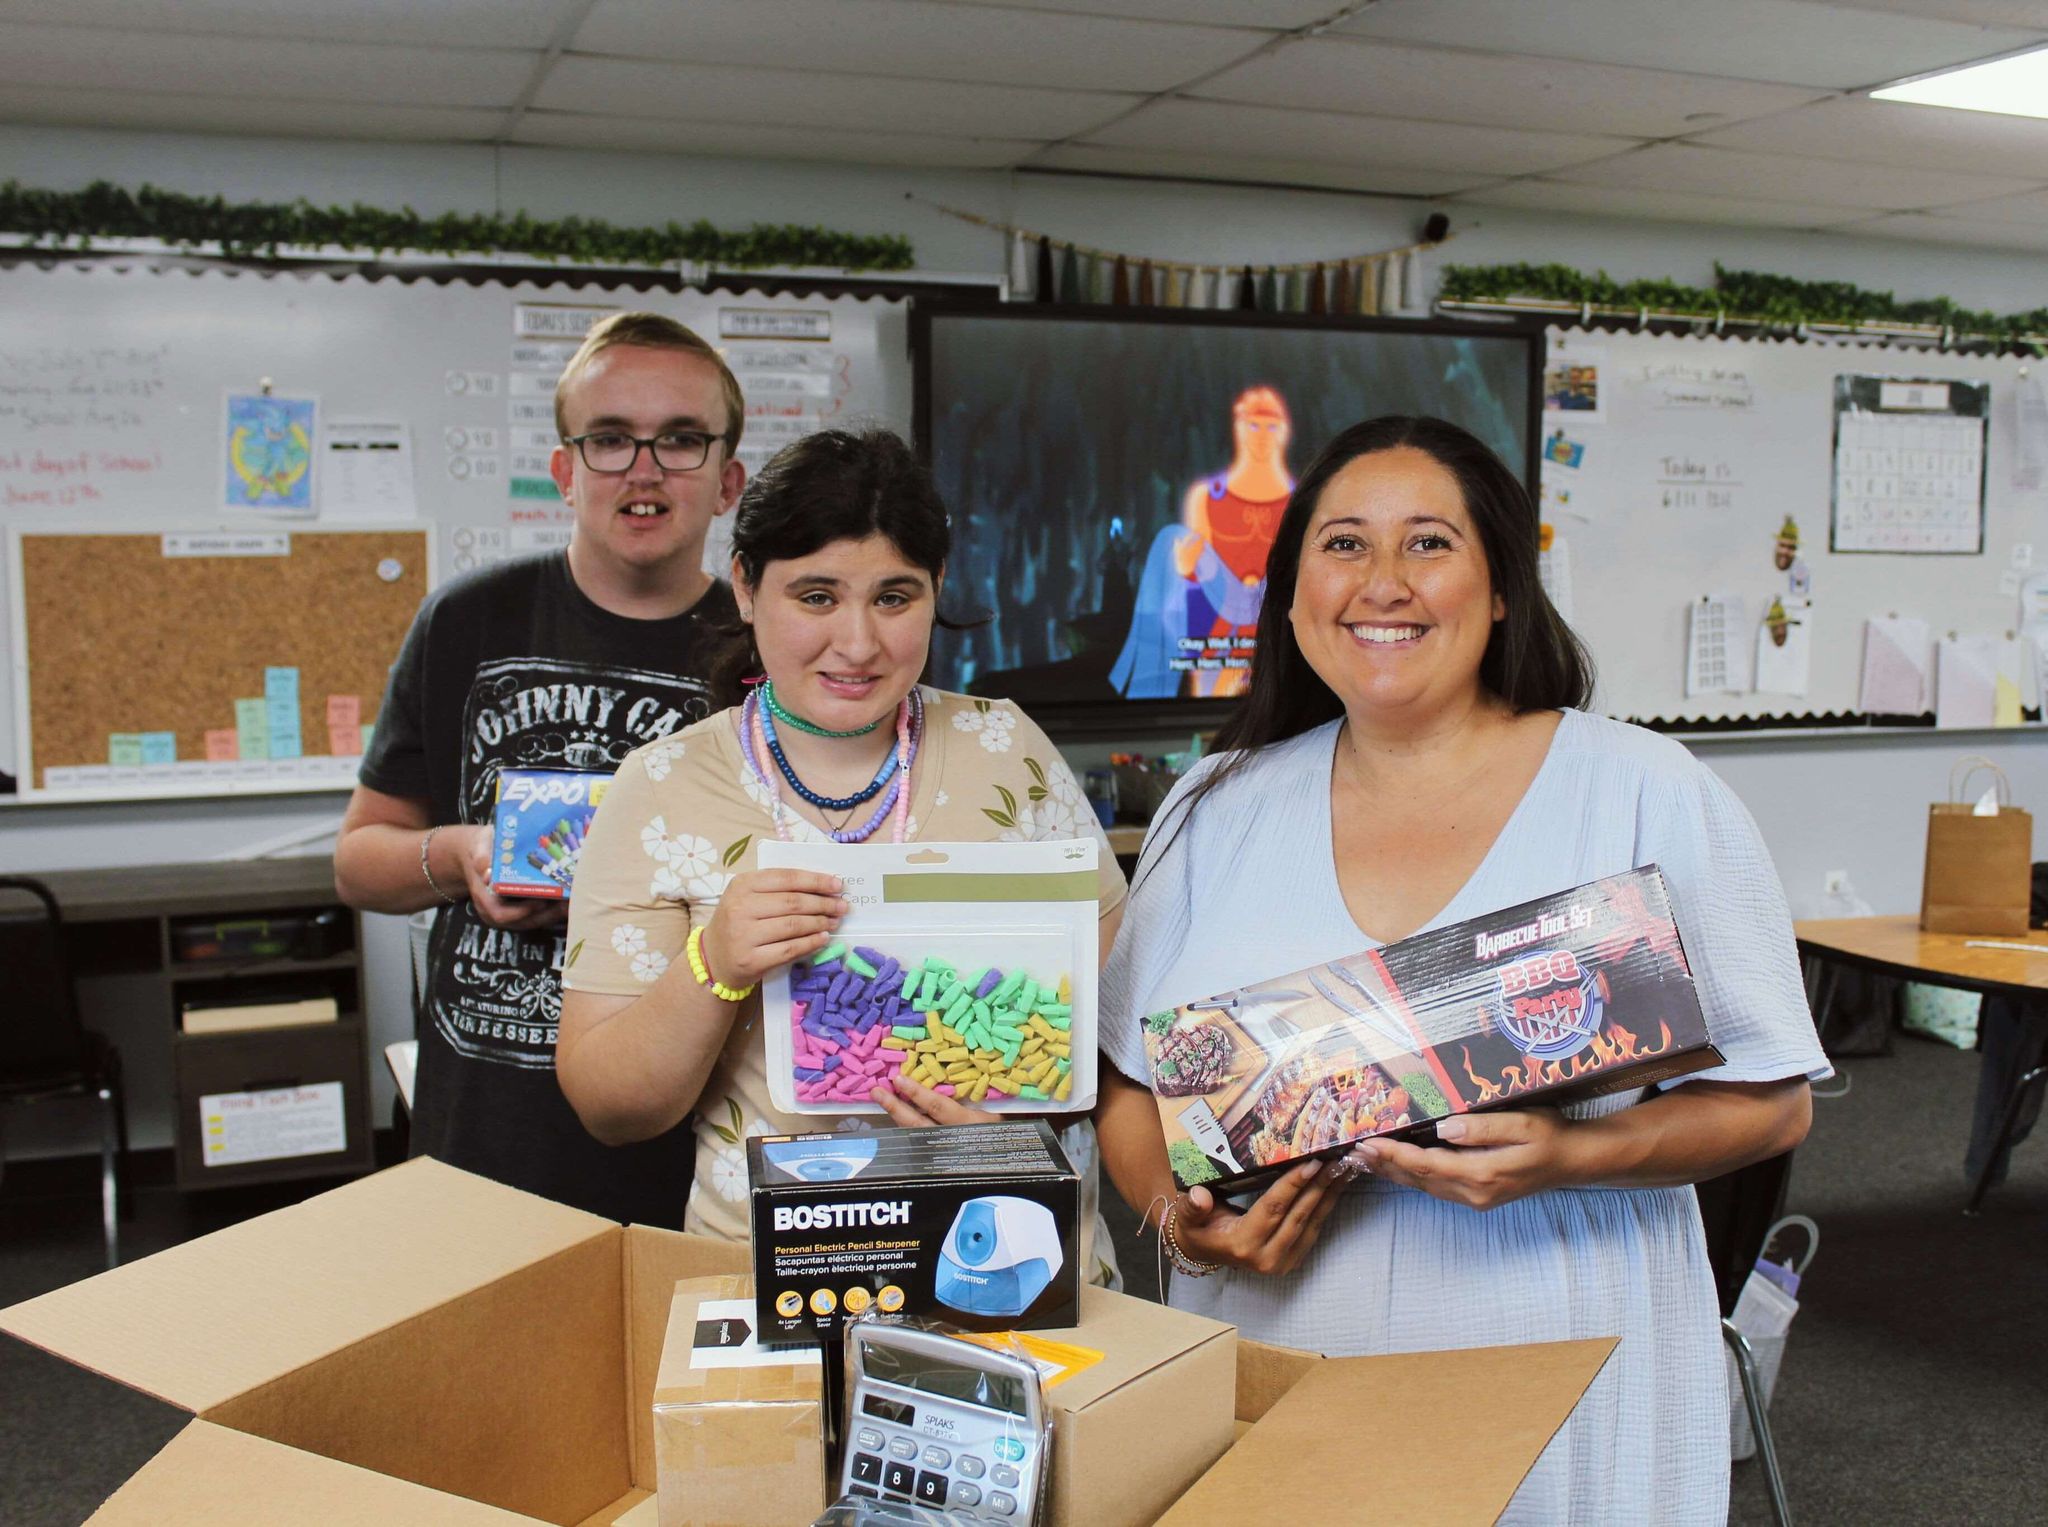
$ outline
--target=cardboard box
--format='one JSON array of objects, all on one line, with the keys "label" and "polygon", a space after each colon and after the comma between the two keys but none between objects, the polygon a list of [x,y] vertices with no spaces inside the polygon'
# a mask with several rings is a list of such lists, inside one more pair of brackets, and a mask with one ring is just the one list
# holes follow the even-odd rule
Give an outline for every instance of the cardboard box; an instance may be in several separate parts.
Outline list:
[{"label": "cardboard box", "polygon": [[[1331,1358],[1247,1340],[1237,1343],[1236,1444],[1160,1517],[1161,1527],[1205,1527],[1217,1523],[1284,1521],[1304,1527],[1346,1527],[1362,1521],[1419,1522],[1445,1527],[1493,1523],[1619,1343],[1616,1337],[1361,1358]],[[1347,1437],[1360,1440],[1380,1462],[1370,1469],[1322,1470],[1301,1468],[1302,1459],[1325,1457]],[[1483,1394],[1484,1425],[1460,1423],[1458,1413],[1417,1397]]]},{"label": "cardboard box", "polygon": [[747,1144],[758,1327],[767,1341],[837,1341],[842,1319],[873,1307],[886,1315],[930,1316],[975,1330],[1034,1329],[1072,1322],[1079,1283],[1078,1179],[1048,1124],[1038,1120],[928,1129],[899,1129],[749,1138]]},{"label": "cardboard box", "polygon": [[[0,1329],[194,1413],[195,1419],[105,1504],[94,1523],[190,1527],[232,1519],[311,1527],[477,1527],[539,1520],[574,1527],[653,1527],[658,1474],[653,1405],[661,1351],[678,1281],[746,1269],[747,1247],[643,1227],[621,1227],[422,1158],[0,1312]],[[1381,1456],[1404,1460],[1400,1499],[1444,1503],[1380,1519],[1477,1520],[1489,1501],[1496,1512],[1597,1371],[1612,1341],[1376,1359],[1325,1360],[1238,1340],[1232,1327],[1093,1287],[1081,1288],[1079,1325],[1042,1335],[1105,1355],[1046,1391],[1055,1426],[1049,1521],[1056,1527],[1113,1527],[1222,1520],[1357,1520],[1355,1507],[1299,1461],[1328,1454],[1332,1413]],[[1276,1428],[1256,1447],[1232,1446],[1238,1422],[1279,1414],[1278,1397],[1321,1367],[1360,1368],[1356,1391],[1313,1407],[1314,1449]],[[1489,1395],[1485,1426],[1457,1425],[1415,1396],[1451,1392]],[[1219,1519],[1207,1507],[1237,1489],[1256,1490],[1250,1510]],[[1265,1471],[1275,1435],[1286,1455],[1276,1474]]]},{"label": "cardboard box", "polygon": [[816,1518],[831,1497],[826,1476],[825,1369],[819,1348],[762,1348],[752,1324],[753,1283],[745,1274],[683,1280],[675,1286],[653,1396],[659,1527],[696,1527],[747,1520],[804,1523]]},{"label": "cardboard box", "polygon": [[213,1524],[225,1519],[303,1523],[611,1523],[655,1492],[652,1398],[661,1346],[677,1280],[747,1269],[746,1247],[639,1226],[627,1228],[422,1158],[1,1311],[0,1329],[193,1413],[196,1419],[107,1502],[95,1523]]},{"label": "cardboard box", "polygon": [[1434,1140],[1433,1122],[1453,1114],[1539,1101],[1552,1105],[1651,1084],[1721,1064],[1709,1037],[1660,871],[1652,865],[1145,1018],[1147,1054],[1173,1172],[1179,1186],[1243,1184],[1307,1157],[1336,1155],[1358,1140],[1381,1135]]},{"label": "cardboard box", "polygon": [[491,886],[501,896],[564,900],[569,894],[584,835],[610,783],[610,775],[546,770],[505,770],[499,777],[493,815],[494,847]]}]

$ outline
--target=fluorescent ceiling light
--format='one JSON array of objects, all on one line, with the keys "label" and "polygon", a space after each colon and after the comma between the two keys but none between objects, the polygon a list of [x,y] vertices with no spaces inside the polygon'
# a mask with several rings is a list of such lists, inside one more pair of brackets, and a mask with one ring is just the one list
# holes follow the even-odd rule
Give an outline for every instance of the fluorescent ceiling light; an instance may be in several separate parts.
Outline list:
[{"label": "fluorescent ceiling light", "polygon": [[2048,47],[1877,89],[1871,92],[1873,98],[1937,106],[2048,119]]}]

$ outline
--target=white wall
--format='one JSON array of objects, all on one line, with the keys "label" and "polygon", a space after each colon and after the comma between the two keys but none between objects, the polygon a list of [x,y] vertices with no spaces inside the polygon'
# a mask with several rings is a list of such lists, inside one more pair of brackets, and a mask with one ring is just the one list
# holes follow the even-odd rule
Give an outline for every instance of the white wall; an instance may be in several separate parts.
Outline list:
[{"label": "white wall", "polygon": [[[516,149],[158,135],[0,126],[0,177],[60,190],[99,179],[230,198],[409,205],[419,212],[521,210],[544,217],[578,213],[628,224],[706,218],[716,223],[797,222],[911,237],[924,270],[997,272],[1005,261],[1001,238],[932,209],[936,201],[1086,244],[1190,261],[1268,262],[1340,257],[1409,242],[1427,209],[1420,202],[1344,195],[1061,177]],[[2011,774],[2019,801],[2048,812],[2048,737],[1944,736],[1700,743],[1697,749],[1757,815],[1798,914],[1818,915],[1825,872],[1840,868],[1879,913],[1917,908],[1926,804],[1941,795],[1952,756],[1987,751]],[[1708,283],[1713,262],[1893,290],[1903,297],[1944,295],[1971,306],[2011,312],[2048,302],[2048,282],[2039,256],[1812,233],[1548,216],[1450,205],[1456,239],[1439,258],[1471,263],[1554,261],[1615,275]],[[339,819],[339,796],[250,802],[0,809],[0,865],[21,871],[201,859]],[[401,921],[374,917],[368,937],[373,1045],[409,1035],[409,975]],[[51,1149],[52,1134],[15,1124],[9,1154]],[[167,1094],[168,1076],[133,1076],[131,1096]],[[135,1132],[138,1146],[164,1144],[169,1136],[154,1123]],[[388,1115],[390,1084],[378,1063],[377,1117]],[[1186,739],[1131,739],[1147,753],[1185,745]],[[1077,765],[1099,761],[1106,748],[1072,749]],[[2036,858],[2048,857],[2048,839],[2037,829]]]}]

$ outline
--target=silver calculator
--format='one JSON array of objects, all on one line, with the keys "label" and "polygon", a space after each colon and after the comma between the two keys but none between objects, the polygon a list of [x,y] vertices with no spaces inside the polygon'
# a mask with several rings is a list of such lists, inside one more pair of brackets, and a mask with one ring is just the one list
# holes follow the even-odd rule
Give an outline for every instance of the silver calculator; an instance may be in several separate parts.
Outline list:
[{"label": "silver calculator", "polygon": [[1034,1521],[1043,1473],[1043,1403],[1037,1369],[1024,1359],[933,1332],[863,1320],[850,1327],[849,1410],[845,1422],[839,1494],[916,1504],[952,1515],[1023,1524]]}]

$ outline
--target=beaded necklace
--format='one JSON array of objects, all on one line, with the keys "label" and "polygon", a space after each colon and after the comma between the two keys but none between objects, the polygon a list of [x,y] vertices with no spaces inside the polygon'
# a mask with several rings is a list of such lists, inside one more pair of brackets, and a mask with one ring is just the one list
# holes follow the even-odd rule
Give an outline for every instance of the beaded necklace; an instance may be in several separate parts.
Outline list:
[{"label": "beaded necklace", "polygon": [[775,722],[818,737],[842,739],[868,735],[882,725],[886,717],[879,717],[864,726],[847,730],[833,730],[825,728],[788,710],[777,697],[772,679],[765,679],[759,689],[769,714]]},{"label": "beaded necklace", "polygon": [[755,715],[767,748],[782,776],[797,795],[821,811],[836,811],[854,808],[878,795],[894,774],[897,760],[893,751],[885,757],[873,780],[857,793],[841,798],[827,797],[813,791],[802,782],[786,758],[775,729],[772,703],[763,695],[756,704]]},{"label": "beaded necklace", "polygon": [[[897,745],[891,760],[894,785],[869,819],[858,828],[832,830],[828,836],[837,843],[860,843],[875,835],[885,817],[893,816],[892,841],[902,843],[907,836],[910,777],[922,737],[924,712],[921,695],[914,687],[897,711]],[[779,783],[762,756],[768,753],[766,729],[758,696],[749,694],[741,713],[742,751],[751,772],[769,796],[771,816],[779,840],[791,840]]]}]

